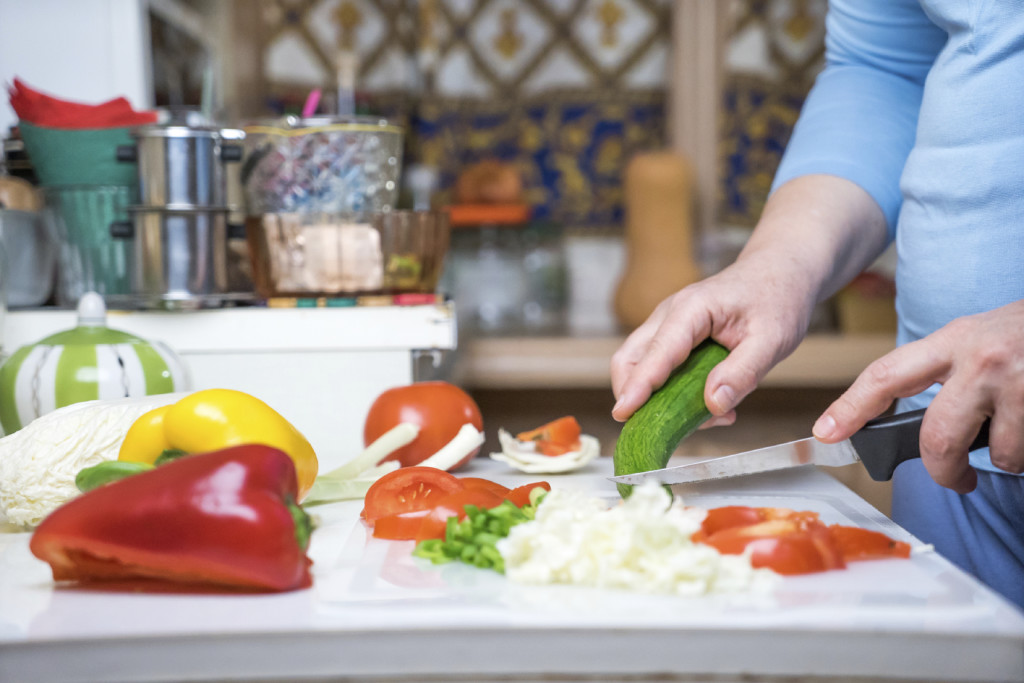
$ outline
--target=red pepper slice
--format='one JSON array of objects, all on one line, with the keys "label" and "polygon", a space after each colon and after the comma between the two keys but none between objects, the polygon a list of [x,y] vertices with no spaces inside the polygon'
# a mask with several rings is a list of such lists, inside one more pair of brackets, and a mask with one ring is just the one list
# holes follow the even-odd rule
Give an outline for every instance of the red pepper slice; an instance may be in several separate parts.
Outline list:
[{"label": "red pepper slice", "polygon": [[243,445],[191,456],[89,491],[59,508],[44,520],[31,539],[30,548],[34,555],[50,564],[55,581],[91,582],[130,579],[151,579],[191,585],[214,586],[256,591],[283,591],[309,587],[312,583],[306,551],[311,526],[308,515],[295,503],[298,492],[295,465],[285,452],[265,445]]},{"label": "red pepper slice", "polygon": [[518,433],[515,438],[520,441],[531,441],[535,443],[537,451],[543,455],[556,456],[580,448],[581,427],[574,416],[566,416],[540,426],[536,429]]}]

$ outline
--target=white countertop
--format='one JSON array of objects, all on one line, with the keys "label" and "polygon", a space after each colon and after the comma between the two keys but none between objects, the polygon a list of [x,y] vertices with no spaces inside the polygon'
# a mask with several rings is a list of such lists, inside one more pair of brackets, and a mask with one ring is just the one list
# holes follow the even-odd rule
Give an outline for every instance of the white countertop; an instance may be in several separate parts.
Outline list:
[{"label": "white countertop", "polygon": [[[372,540],[358,519],[361,501],[311,508],[320,520],[309,552],[314,561],[314,586],[307,591],[262,596],[138,594],[53,588],[47,566],[29,555],[27,533],[0,533],[0,681],[156,681],[386,677],[390,680],[535,680],[643,676],[645,680],[746,680],[788,676],[853,677],[939,681],[1024,681],[1024,615],[917,542],[831,477],[807,467],[787,472],[716,482],[677,491],[690,503],[707,507],[733,503],[817,510],[825,521],[878,529],[919,546],[910,559],[857,563],[845,570],[785,579],[773,594],[746,598],[692,599],[565,587],[529,587],[512,584],[499,574],[456,564],[434,567],[410,556],[411,543]],[[555,487],[580,487],[614,497],[609,458],[601,458],[581,473],[548,477]],[[462,474],[486,476],[511,484],[535,480],[478,457]]]}]

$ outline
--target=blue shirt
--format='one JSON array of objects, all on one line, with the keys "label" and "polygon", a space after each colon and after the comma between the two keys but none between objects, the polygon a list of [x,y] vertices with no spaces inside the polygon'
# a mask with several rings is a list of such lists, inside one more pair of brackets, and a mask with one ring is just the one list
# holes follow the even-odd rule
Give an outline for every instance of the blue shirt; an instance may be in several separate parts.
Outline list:
[{"label": "blue shirt", "polygon": [[[1024,0],[832,0],[827,19],[826,65],[807,100],[775,180],[775,186],[800,175],[822,173],[848,178],[868,192],[882,208],[898,252],[896,305],[899,318],[898,343],[920,339],[958,317],[993,309],[1024,298]],[[938,389],[936,385],[923,394],[903,402],[905,409],[925,406]],[[971,454],[972,466],[996,472],[985,449]]]}]

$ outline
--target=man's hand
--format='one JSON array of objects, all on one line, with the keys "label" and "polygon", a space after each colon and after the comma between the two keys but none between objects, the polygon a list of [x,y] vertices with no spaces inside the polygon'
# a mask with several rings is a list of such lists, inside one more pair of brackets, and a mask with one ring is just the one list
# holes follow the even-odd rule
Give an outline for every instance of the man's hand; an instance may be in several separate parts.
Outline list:
[{"label": "man's hand", "polygon": [[1014,474],[1024,473],[1024,334],[1024,301],[1018,301],[988,312],[960,318],[922,339],[903,346],[878,359],[866,368],[848,390],[823,413],[814,426],[814,435],[823,441],[834,442],[847,438],[872,418],[880,414],[897,398],[913,396],[935,383],[943,385],[923,417],[920,435],[920,448],[923,462],[932,478],[938,483],[960,493],[968,493],[976,487],[976,473],[969,465],[967,451],[986,417],[992,417],[989,440],[991,460],[995,466]]},{"label": "man's hand", "polygon": [[730,354],[709,375],[705,390],[705,402],[714,416],[707,425],[733,423],[735,406],[754,389],[767,371],[796,347],[806,331],[815,293],[809,290],[798,277],[789,277],[772,265],[754,265],[741,261],[713,276],[680,291],[662,302],[647,320],[628,337],[611,361],[612,388],[618,400],[612,412],[614,418],[621,421],[629,417],[688,355],[697,344],[709,336],[730,349]]},{"label": "man's hand", "polygon": [[663,301],[613,356],[611,364],[612,388],[617,401],[611,415],[620,422],[628,418],[668,377],[698,343],[709,336],[729,349],[731,354],[710,373],[705,390],[705,402],[714,417],[707,424],[731,424],[735,419],[734,407],[754,389],[769,369],[793,351],[806,333],[814,304],[832,294],[874,260],[885,246],[887,238],[885,218],[875,201],[855,183],[826,174],[797,177],[778,188],[770,197],[758,225],[735,263],[717,274],[684,289]]}]

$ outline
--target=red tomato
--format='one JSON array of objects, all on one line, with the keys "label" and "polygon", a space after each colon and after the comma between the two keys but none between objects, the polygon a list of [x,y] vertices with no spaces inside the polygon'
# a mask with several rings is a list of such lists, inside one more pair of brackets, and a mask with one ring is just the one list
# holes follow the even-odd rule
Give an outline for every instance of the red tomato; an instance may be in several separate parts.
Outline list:
[{"label": "red tomato", "polygon": [[501,504],[504,500],[501,496],[493,492],[480,489],[463,489],[444,498],[437,503],[422,520],[414,537],[417,542],[428,539],[444,539],[448,518],[455,517],[461,520],[466,517],[465,505],[472,505],[482,508],[489,509]]},{"label": "red tomato", "polygon": [[[462,389],[447,382],[433,381],[392,388],[382,393],[370,407],[364,426],[364,444],[369,445],[387,431],[404,422],[420,425],[420,432],[415,440],[386,457],[385,460],[398,460],[403,467],[416,465],[432,455],[454,438],[463,425],[469,423],[479,430],[483,431],[483,422],[479,408],[473,399]],[[460,468],[477,453],[479,448],[461,460],[452,469]]]},{"label": "red tomato", "polygon": [[747,526],[736,526],[725,528],[709,536],[701,541],[725,554],[738,554],[750,549],[752,566],[759,568],[769,568],[779,573],[788,575],[818,572],[846,567],[841,551],[829,533],[828,528],[818,521],[774,519]]},{"label": "red tomato", "polygon": [[752,525],[764,521],[764,517],[758,508],[743,506],[725,506],[708,510],[707,515],[703,521],[700,531],[694,535],[694,540],[698,541],[707,538],[724,529]]},{"label": "red tomato", "polygon": [[430,512],[429,508],[412,512],[392,514],[380,517],[374,521],[372,535],[376,538],[391,540],[414,540],[422,521]]},{"label": "red tomato", "polygon": [[529,504],[529,500],[530,492],[535,488],[539,487],[547,491],[552,490],[550,485],[547,481],[542,481],[517,487],[505,494],[505,499],[510,501],[518,507],[522,507]]},{"label": "red tomato", "polygon": [[443,498],[450,494],[463,489],[463,484],[458,478],[444,471],[430,467],[404,467],[383,476],[371,485],[365,496],[363,515],[367,522],[372,523],[384,516],[430,509]]},{"label": "red tomato", "polygon": [[724,506],[709,510],[702,524],[701,530],[693,536],[693,540],[700,541],[724,529],[728,528],[752,525],[771,520],[812,521],[818,520],[818,513],[804,511],[798,512],[784,508],[753,507],[743,506]]},{"label": "red tomato", "polygon": [[876,559],[891,557],[908,558],[911,550],[910,545],[904,542],[895,541],[884,534],[880,532],[854,527],[834,525],[828,527],[831,536],[839,547],[845,561],[854,561]]},{"label": "red tomato", "polygon": [[491,492],[503,497],[510,491],[510,489],[496,482],[487,479],[476,477],[458,477],[465,488],[469,490],[483,490]]},{"label": "red tomato", "polygon": [[566,416],[543,425],[533,430],[522,432],[516,435],[516,439],[520,441],[535,441],[537,451],[542,454],[552,456],[560,455],[579,448],[580,444],[581,429],[575,417]]}]

